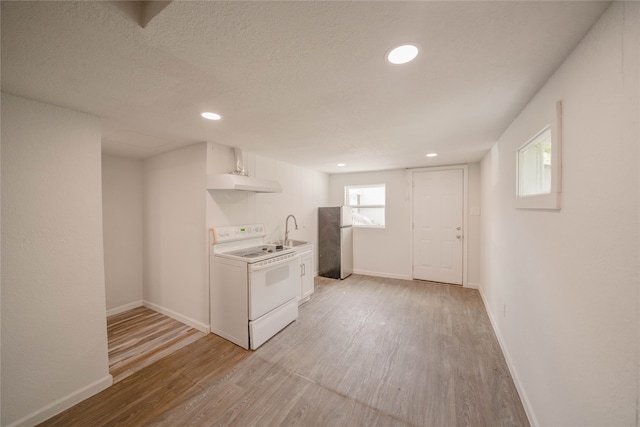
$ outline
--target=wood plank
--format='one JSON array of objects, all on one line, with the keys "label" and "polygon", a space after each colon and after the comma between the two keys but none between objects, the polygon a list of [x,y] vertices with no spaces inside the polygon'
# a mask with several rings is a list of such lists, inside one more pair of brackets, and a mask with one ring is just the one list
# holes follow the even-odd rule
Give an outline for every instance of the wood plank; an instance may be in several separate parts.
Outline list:
[{"label": "wood plank", "polygon": [[45,426],[81,425],[104,426],[110,425],[199,426],[227,425],[238,426],[292,425],[353,426],[529,426],[528,421],[477,291],[454,286],[417,281],[406,281],[353,275],[342,281],[316,277],[316,291],[309,302],[301,306],[299,318],[254,352],[247,351],[217,336],[210,334],[155,362],[99,394],[45,422]]},{"label": "wood plank", "polygon": [[109,351],[109,369],[115,383],[121,381],[134,373],[185,346],[205,336],[205,334],[167,316],[145,307],[139,307],[107,318],[108,345]]}]

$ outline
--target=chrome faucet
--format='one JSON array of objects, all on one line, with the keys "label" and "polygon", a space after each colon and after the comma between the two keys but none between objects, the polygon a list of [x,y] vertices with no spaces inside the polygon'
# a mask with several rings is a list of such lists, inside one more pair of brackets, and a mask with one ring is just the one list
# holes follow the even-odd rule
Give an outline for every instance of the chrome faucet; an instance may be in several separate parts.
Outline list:
[{"label": "chrome faucet", "polygon": [[291,214],[287,216],[285,223],[285,239],[284,237],[285,245],[287,240],[288,242],[288,233],[289,235],[288,222],[289,218],[293,218],[296,231],[298,228],[297,221],[294,215],[292,214]]}]

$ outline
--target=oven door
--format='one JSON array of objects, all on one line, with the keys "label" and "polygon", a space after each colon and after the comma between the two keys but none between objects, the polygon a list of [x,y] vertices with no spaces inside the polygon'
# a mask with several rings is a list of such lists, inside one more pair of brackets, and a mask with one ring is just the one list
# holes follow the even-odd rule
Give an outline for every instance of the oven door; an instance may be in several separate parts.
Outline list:
[{"label": "oven door", "polygon": [[300,262],[298,253],[293,253],[280,256],[249,265],[248,271],[249,283],[249,320],[252,321],[257,319],[299,295],[301,283],[300,274]]}]

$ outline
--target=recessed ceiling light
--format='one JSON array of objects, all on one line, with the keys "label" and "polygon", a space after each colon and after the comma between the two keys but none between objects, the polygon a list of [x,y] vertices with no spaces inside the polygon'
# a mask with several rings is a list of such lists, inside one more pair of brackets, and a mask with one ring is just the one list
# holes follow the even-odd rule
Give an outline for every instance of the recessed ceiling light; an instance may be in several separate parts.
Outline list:
[{"label": "recessed ceiling light", "polygon": [[436,153],[429,153],[425,155],[427,156],[425,157],[435,157],[439,155]]},{"label": "recessed ceiling light", "polygon": [[204,112],[200,115],[204,118],[210,120],[220,120],[221,118],[222,117],[218,114],[211,112]]},{"label": "recessed ceiling light", "polygon": [[342,167],[346,166],[346,164],[344,163],[339,163],[335,166]]},{"label": "recessed ceiling light", "polygon": [[410,44],[406,44],[393,48],[387,55],[387,59],[390,63],[399,65],[407,63],[415,59],[418,54],[418,47],[414,45]]}]

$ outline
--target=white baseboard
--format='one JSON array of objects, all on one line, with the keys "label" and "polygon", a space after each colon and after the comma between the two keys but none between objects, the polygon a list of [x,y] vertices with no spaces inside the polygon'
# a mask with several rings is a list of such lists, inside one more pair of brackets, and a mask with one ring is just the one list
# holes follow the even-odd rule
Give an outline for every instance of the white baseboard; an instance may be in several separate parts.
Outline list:
[{"label": "white baseboard", "polygon": [[484,294],[483,295],[482,287],[479,287],[479,292],[493,329],[507,364],[509,370],[523,405],[531,427],[540,427],[540,426],[524,387],[519,377],[505,343],[497,326],[497,323],[493,316]]},{"label": "white baseboard", "polygon": [[480,285],[479,283],[467,282],[467,283],[464,287],[472,289],[480,289]]},{"label": "white baseboard", "polygon": [[109,387],[113,384],[113,379],[110,374],[60,399],[12,423],[6,427],[28,427],[36,425],[54,416]]},{"label": "white baseboard", "polygon": [[143,303],[144,306],[165,315],[194,328],[204,333],[210,333],[210,326],[202,323],[171,310],[145,300]]},{"label": "white baseboard", "polygon": [[122,313],[129,310],[143,306],[143,300],[139,300],[127,304],[121,305],[121,306],[110,309],[106,312],[107,317],[118,314]]},{"label": "white baseboard", "polygon": [[388,273],[377,272],[362,270],[355,270],[354,268],[353,274],[354,274],[379,277],[384,278],[396,279],[405,280],[411,280],[411,277],[407,275],[387,274]]}]

